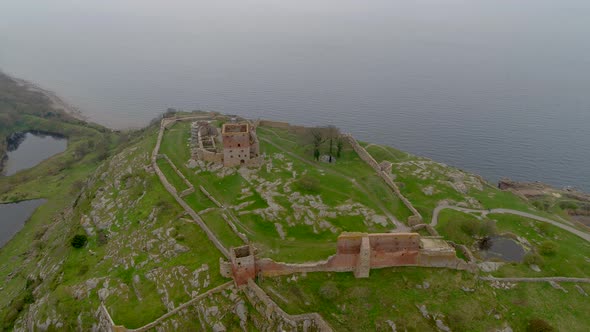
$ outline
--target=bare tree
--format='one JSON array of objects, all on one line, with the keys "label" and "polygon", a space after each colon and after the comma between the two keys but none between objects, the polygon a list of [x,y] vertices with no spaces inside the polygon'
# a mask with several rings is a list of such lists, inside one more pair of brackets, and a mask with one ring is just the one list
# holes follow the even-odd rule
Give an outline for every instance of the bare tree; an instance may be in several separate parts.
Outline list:
[{"label": "bare tree", "polygon": [[309,129],[308,134],[308,138],[313,147],[314,158],[318,161],[321,154],[320,150],[322,145],[326,142],[330,143],[329,144],[329,162],[331,162],[334,154],[334,147],[336,144],[337,152],[338,156],[342,147],[338,147],[340,143],[339,144],[340,131],[336,126],[330,125],[331,126],[320,127],[316,127]]},{"label": "bare tree", "polygon": [[320,149],[321,143],[322,145],[325,140],[323,130],[321,127],[310,128],[310,137],[312,141],[314,157],[317,160],[319,160],[320,154]]},{"label": "bare tree", "polygon": [[342,139],[342,138],[339,137],[337,141],[337,150],[336,154],[338,158],[340,158],[344,143]]},{"label": "bare tree", "polygon": [[331,125],[327,127],[327,138],[329,141],[329,160],[330,164],[332,162],[334,141],[338,139],[340,136],[340,132],[338,128],[332,125]]}]

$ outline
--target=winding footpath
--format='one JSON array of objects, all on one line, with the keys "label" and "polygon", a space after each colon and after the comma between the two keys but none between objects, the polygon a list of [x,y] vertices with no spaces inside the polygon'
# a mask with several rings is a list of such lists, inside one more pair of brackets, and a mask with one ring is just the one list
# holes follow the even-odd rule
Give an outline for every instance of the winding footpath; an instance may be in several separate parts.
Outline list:
[{"label": "winding footpath", "polygon": [[590,242],[590,234],[579,230],[554,220],[532,214],[516,210],[500,208],[485,210],[472,209],[448,205],[441,205],[434,208],[432,219],[430,225],[435,228],[438,223],[438,216],[441,211],[445,209],[450,209],[467,213],[480,213],[484,217],[489,214],[511,214],[551,224],[575,235],[589,242]]}]

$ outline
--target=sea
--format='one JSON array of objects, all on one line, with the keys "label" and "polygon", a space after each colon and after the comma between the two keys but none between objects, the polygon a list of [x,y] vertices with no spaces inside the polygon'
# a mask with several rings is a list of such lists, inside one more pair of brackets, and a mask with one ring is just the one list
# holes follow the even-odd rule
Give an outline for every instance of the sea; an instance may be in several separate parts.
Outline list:
[{"label": "sea", "polygon": [[113,128],[141,127],[168,108],[209,110],[255,118],[266,118],[304,125],[334,125],[362,140],[384,144],[477,173],[494,183],[503,176],[522,181],[542,181],[559,187],[572,186],[590,192],[590,0],[297,0],[183,1],[123,0],[79,1],[70,0],[0,0],[0,70],[54,91],[92,120]]}]

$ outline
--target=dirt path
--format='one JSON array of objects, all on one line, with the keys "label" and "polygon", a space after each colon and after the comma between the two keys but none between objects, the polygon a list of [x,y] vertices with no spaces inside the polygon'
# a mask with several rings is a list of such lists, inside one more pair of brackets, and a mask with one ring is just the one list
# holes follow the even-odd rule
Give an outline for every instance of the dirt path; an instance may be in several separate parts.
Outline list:
[{"label": "dirt path", "polygon": [[433,228],[438,224],[438,216],[441,211],[445,209],[450,209],[462,212],[471,213],[480,213],[484,217],[490,214],[511,214],[536,220],[542,222],[548,223],[571,233],[589,242],[590,242],[590,234],[576,229],[572,227],[556,221],[554,220],[539,216],[529,213],[516,210],[500,208],[485,210],[479,210],[447,205],[436,206],[433,212],[431,223],[430,223]]}]

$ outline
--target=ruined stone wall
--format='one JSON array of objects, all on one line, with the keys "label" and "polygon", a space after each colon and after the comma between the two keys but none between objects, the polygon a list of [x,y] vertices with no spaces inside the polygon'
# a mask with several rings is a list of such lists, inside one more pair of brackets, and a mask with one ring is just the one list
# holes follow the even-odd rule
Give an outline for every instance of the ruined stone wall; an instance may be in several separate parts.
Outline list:
[{"label": "ruined stone wall", "polygon": [[194,190],[194,186],[192,184],[176,166],[170,159],[166,154],[161,154],[158,156],[162,156],[168,163],[173,169],[175,172],[183,181],[188,188]]},{"label": "ruined stone wall", "polygon": [[401,192],[398,187],[392,179],[388,173],[384,172],[381,166],[377,162],[356,140],[352,135],[348,134],[343,134],[342,137],[344,137],[353,148],[360,158],[372,167],[377,173],[395,193],[409,210],[412,212],[413,216],[418,217],[420,221],[423,219],[420,213],[415,209],[411,203]]},{"label": "ruined stone wall", "polygon": [[394,252],[406,250],[415,251],[419,250],[420,243],[420,235],[416,233],[379,233],[375,234],[369,234],[368,237],[370,241],[371,251],[379,251]]},{"label": "ruined stone wall", "polygon": [[[421,236],[416,233],[385,233],[381,234],[345,233],[338,238],[336,254],[330,257],[325,261],[299,264],[291,264],[274,261],[270,259],[261,259],[256,261],[257,275],[272,277],[296,273],[319,272],[345,272],[354,271],[357,277],[367,277],[369,269],[402,266],[418,266],[451,268],[472,271],[473,266],[456,257],[455,250],[444,241],[437,244],[438,238],[426,238],[425,243],[435,243],[427,248],[421,248]],[[363,241],[365,241],[365,248],[363,251]]]},{"label": "ruined stone wall", "polygon": [[[216,236],[207,226],[194,210],[178,195],[175,188],[170,183],[157,164],[157,160],[161,143],[166,127],[171,121],[168,119],[162,119],[160,130],[156,144],[152,153],[152,167],[159,178],[161,183],[177,202],[191,217],[193,221],[199,225],[201,229],[205,232],[207,236],[223,255],[228,258],[230,257],[228,251]],[[194,119],[192,118],[186,118],[184,120]]]},{"label": "ruined stone wall", "polygon": [[212,196],[202,185],[199,185],[199,188],[203,194],[205,194],[206,197],[214,203],[217,207],[222,208],[223,208],[223,205]]},{"label": "ruined stone wall", "polygon": [[338,237],[337,244],[337,254],[355,254],[359,253],[362,239],[363,233],[343,233]]},{"label": "ruined stone wall", "polygon": [[195,159],[202,160],[206,162],[222,163],[223,162],[224,154],[215,152],[208,151],[204,149],[197,149],[199,148],[193,150],[196,152],[194,153]]},{"label": "ruined stone wall", "polygon": [[135,332],[142,332],[151,331],[167,319],[175,315],[182,310],[183,310],[216,293],[224,290],[229,288],[233,286],[231,282],[228,282],[207,291],[197,296],[168,312],[157,319],[139,328],[133,329],[127,329],[121,326],[113,328],[114,332],[122,331]]},{"label": "ruined stone wall", "polygon": [[97,331],[103,331],[110,332],[114,331],[114,329],[115,325],[110,315],[104,305],[104,304],[100,303],[99,307],[95,313],[95,317],[97,321],[97,325],[95,326]]},{"label": "ruined stone wall", "polygon": [[251,153],[250,157],[253,158],[258,157],[260,153],[259,140],[255,130],[255,127],[251,127],[253,128],[250,132],[250,153]]},{"label": "ruined stone wall", "polygon": [[329,324],[317,313],[310,313],[298,315],[291,315],[282,310],[253,280],[249,280],[246,287],[243,288],[244,293],[252,305],[259,313],[265,317],[268,322],[274,323],[277,331],[316,331],[329,332],[333,331]]}]

